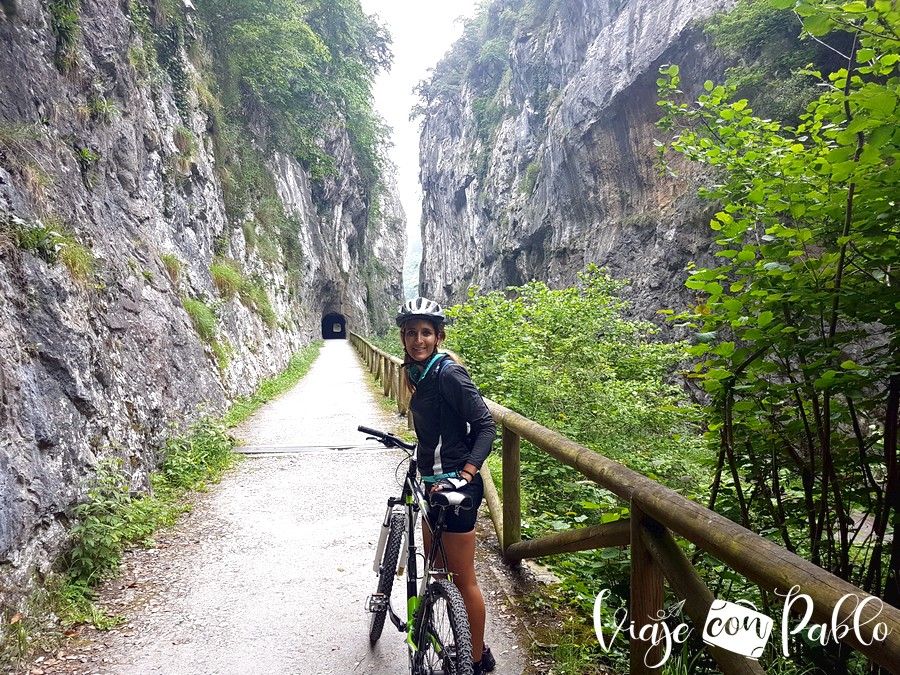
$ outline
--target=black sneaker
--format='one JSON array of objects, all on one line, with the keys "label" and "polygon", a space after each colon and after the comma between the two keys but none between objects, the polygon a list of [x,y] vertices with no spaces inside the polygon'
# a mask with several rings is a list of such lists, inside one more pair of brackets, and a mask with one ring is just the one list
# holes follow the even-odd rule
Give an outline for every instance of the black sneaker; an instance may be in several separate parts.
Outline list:
[{"label": "black sneaker", "polygon": [[480,665],[480,672],[486,673],[491,672],[495,669],[496,664],[495,659],[492,654],[489,647],[486,645],[484,646]]}]

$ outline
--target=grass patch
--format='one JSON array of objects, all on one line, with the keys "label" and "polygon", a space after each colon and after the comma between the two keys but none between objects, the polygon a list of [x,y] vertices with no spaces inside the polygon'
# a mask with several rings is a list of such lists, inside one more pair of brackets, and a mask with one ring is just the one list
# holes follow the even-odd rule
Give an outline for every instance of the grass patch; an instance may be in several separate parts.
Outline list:
[{"label": "grass patch", "polygon": [[183,297],[182,303],[192,322],[198,335],[203,342],[207,344],[211,344],[215,341],[218,324],[218,320],[212,309],[202,301],[188,297]]},{"label": "grass patch", "polygon": [[277,324],[277,315],[272,307],[270,299],[261,278],[254,276],[253,280],[245,277],[238,262],[230,259],[218,258],[210,268],[214,284],[224,299],[231,300],[237,295],[244,305],[259,315],[267,327],[272,328]]},{"label": "grass patch", "polygon": [[220,371],[224,373],[231,361],[233,355],[234,349],[230,341],[225,340],[223,341],[214,341],[211,346],[216,357],[217,364]]},{"label": "grass patch", "polygon": [[90,120],[106,125],[111,124],[120,112],[118,105],[104,96],[100,95],[98,96],[90,96],[86,104],[77,107],[77,111],[82,122],[86,122]]},{"label": "grass patch", "polygon": [[173,141],[178,151],[178,155],[174,159],[174,165],[177,170],[183,174],[189,174],[192,168],[192,163],[198,151],[198,143],[196,137],[190,129],[182,126],[177,126],[173,133]]},{"label": "grass patch", "polygon": [[77,43],[80,32],[80,0],[54,0],[49,3],[50,21],[51,28],[56,38],[56,47],[55,60],[60,72],[67,73],[73,70],[77,64]]},{"label": "grass patch", "polygon": [[239,291],[242,302],[258,314],[269,328],[273,328],[277,322],[277,315],[273,309],[267,292],[261,283],[245,280]]},{"label": "grass patch", "polygon": [[96,269],[96,259],[88,248],[76,241],[71,237],[64,235],[61,248],[59,254],[59,260],[68,270],[72,278],[77,281],[84,283],[94,276]]},{"label": "grass patch", "polygon": [[245,420],[264,404],[294,386],[306,374],[319,353],[323,344],[323,340],[317,340],[293,355],[290,360],[286,369],[278,375],[262,382],[253,395],[246,397],[239,397],[232,405],[224,417],[224,423],[228,428],[233,427]]},{"label": "grass patch", "polygon": [[67,268],[72,278],[79,282],[87,282],[96,272],[96,260],[91,251],[77,240],[75,234],[69,230],[56,218],[49,219],[45,222],[37,219],[30,222],[12,215],[5,226],[10,232],[17,247],[40,257],[50,264],[61,263]]},{"label": "grass patch", "polygon": [[166,271],[172,283],[173,284],[177,284],[184,266],[184,263],[175,255],[171,253],[163,253],[161,256],[161,260]]},{"label": "grass patch", "polygon": [[244,277],[236,261],[224,259],[219,259],[210,266],[210,270],[213,280],[215,286],[224,299],[229,300],[233,298],[240,290],[244,283]]}]

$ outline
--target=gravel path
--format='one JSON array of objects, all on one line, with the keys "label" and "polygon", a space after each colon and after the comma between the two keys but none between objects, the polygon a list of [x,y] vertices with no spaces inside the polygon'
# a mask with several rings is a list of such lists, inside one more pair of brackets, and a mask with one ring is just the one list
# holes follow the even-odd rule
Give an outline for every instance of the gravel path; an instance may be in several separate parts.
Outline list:
[{"label": "gravel path", "polygon": [[[122,575],[102,588],[100,604],[127,618],[127,623],[106,633],[83,627],[62,650],[32,663],[30,673],[101,674],[297,674],[406,673],[404,637],[388,623],[381,641],[370,650],[364,601],[375,585],[372,558],[386,496],[397,491],[395,473],[404,456],[368,442],[355,430],[358,423],[393,431],[401,420],[381,407],[366,382],[367,376],[348,341],[328,341],[309,373],[298,386],[255,414],[235,432],[251,455],[234,472],[195,500],[194,509],[171,531],[161,534],[154,548],[131,551],[125,557]],[[497,674],[523,673],[525,655],[502,587],[503,575],[495,570],[494,543],[482,536],[477,565],[488,605],[488,640],[498,658]]]}]

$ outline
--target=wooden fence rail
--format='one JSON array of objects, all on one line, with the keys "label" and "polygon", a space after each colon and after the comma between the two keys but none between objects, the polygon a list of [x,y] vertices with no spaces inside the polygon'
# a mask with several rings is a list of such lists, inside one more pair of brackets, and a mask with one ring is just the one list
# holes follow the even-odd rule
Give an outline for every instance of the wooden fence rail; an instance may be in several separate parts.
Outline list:
[{"label": "wooden fence rail", "polygon": [[[829,637],[848,644],[891,673],[900,673],[900,610],[745,528],[662,485],[486,398],[485,400],[501,432],[503,502],[499,498],[487,465],[482,468],[487,505],[505,558],[512,561],[558,553],[614,546],[631,546],[631,614],[635,624],[631,646],[631,673],[657,673],[662,669],[646,666],[659,661],[638,636],[639,628],[663,613],[662,581],[664,577],[696,626],[703,627],[714,598],[672,536],[683,537],[763,588],[783,595],[795,587],[813,602],[808,626],[825,623]],[[527,541],[521,541],[521,496],[520,443],[522,439],[575,469],[630,504],[630,519],[567,531]],[[400,360],[379,350],[363,338],[351,333],[351,339],[372,372],[382,374],[385,395],[396,398],[401,415],[408,412],[408,395],[400,384]],[[723,673],[764,673],[758,662],[719,647],[709,648]],[[790,609],[802,615],[806,610],[805,601],[796,601]]]}]

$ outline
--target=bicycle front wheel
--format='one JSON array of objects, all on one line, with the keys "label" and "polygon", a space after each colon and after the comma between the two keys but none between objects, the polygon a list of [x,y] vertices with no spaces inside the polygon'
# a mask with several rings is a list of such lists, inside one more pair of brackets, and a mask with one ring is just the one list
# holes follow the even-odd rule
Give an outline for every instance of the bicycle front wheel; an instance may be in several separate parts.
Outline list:
[{"label": "bicycle front wheel", "polygon": [[391,516],[390,529],[379,571],[377,594],[383,597],[384,601],[378,609],[372,612],[370,620],[370,644],[374,645],[381,636],[387,615],[387,605],[390,601],[393,583],[397,570],[398,560],[407,520],[403,514],[396,513]]},{"label": "bicycle front wheel", "polygon": [[468,617],[462,596],[452,582],[445,580],[436,580],[428,586],[419,634],[417,660],[421,667],[417,670],[424,675],[439,673],[447,675],[472,675],[472,641]]}]

